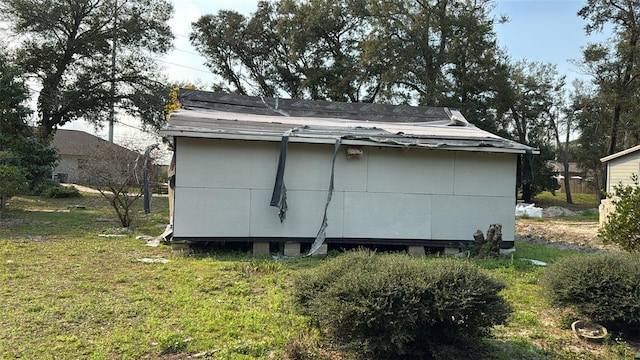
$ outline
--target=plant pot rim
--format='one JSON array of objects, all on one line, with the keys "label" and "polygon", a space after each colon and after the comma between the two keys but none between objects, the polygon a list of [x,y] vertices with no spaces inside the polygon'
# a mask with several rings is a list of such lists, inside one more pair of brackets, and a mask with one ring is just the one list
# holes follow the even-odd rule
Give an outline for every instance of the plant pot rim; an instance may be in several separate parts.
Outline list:
[{"label": "plant pot rim", "polygon": [[608,333],[606,328],[602,325],[591,321],[581,320],[577,320],[572,323],[571,327],[574,333],[580,338],[597,341],[605,338]]}]

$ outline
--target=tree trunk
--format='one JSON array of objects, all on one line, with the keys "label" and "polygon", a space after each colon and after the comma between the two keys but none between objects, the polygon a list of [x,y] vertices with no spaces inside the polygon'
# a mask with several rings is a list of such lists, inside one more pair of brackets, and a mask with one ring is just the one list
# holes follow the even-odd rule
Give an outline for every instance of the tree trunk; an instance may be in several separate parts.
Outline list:
[{"label": "tree trunk", "polygon": [[4,197],[0,197],[0,219],[4,218],[6,206],[7,198],[3,196]]},{"label": "tree trunk", "polygon": [[530,183],[523,183],[522,188],[522,200],[526,203],[531,203],[532,198],[531,187],[530,189],[531,185]]},{"label": "tree trunk", "polygon": [[568,159],[567,160],[565,156],[564,163],[564,169],[563,173],[564,179],[564,186],[566,198],[566,203],[569,204],[573,204],[570,186],[569,168]]},{"label": "tree trunk", "polygon": [[621,106],[618,102],[615,107],[610,130],[610,140],[608,146],[606,155],[610,155],[615,153],[617,142],[618,125],[619,125],[621,113]]},{"label": "tree trunk", "polygon": [[571,121],[568,117],[566,120],[566,136],[565,141],[563,146],[560,140],[559,127],[557,117],[552,115],[550,111],[548,113],[551,120],[551,124],[553,128],[556,142],[556,146],[559,152],[561,153],[563,161],[563,170],[564,184],[566,199],[567,204],[573,204],[571,194],[569,172],[569,162],[568,155],[569,147],[570,129],[571,131],[570,122]]}]

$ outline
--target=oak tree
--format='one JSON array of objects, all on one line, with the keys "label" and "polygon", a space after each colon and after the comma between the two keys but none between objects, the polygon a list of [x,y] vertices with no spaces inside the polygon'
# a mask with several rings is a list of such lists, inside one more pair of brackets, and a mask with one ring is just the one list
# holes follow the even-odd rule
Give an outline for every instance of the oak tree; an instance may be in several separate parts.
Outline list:
[{"label": "oak tree", "polygon": [[140,117],[146,125],[157,126],[164,121],[163,107],[170,92],[157,77],[160,72],[156,59],[170,48],[173,37],[167,22],[172,14],[172,6],[167,0],[100,0],[78,1],[46,0],[3,0],[0,7],[13,32],[21,39],[18,50],[18,64],[41,88],[37,101],[38,118],[41,137],[49,139],[57,127],[76,119],[83,119],[99,125],[108,119],[113,106],[128,114]]}]

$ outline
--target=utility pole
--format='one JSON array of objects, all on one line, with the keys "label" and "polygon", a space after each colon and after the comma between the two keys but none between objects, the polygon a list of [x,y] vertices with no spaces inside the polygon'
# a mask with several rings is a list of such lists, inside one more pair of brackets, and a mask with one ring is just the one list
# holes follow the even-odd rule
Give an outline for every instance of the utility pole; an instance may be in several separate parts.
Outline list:
[{"label": "utility pole", "polygon": [[116,58],[117,36],[117,25],[118,5],[117,0],[114,0],[113,19],[113,30],[112,49],[111,80],[111,104],[109,124],[109,133],[108,138],[109,142],[113,143],[114,132],[115,114],[115,104],[116,86],[115,82],[116,68]]}]

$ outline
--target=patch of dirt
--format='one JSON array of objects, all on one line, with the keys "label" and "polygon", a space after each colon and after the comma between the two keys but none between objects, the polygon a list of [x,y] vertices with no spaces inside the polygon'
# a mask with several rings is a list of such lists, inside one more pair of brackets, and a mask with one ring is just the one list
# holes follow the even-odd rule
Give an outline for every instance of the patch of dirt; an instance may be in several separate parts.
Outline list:
[{"label": "patch of dirt", "polygon": [[621,251],[620,247],[614,244],[603,244],[602,240],[597,237],[598,221],[575,221],[559,218],[516,218],[516,233],[515,240],[541,244],[565,250],[573,250],[589,252],[608,251],[616,252]]},{"label": "patch of dirt", "polygon": [[84,186],[76,184],[69,184],[63,183],[62,186],[73,187],[75,187],[78,191],[88,193],[101,193],[98,190]]}]

